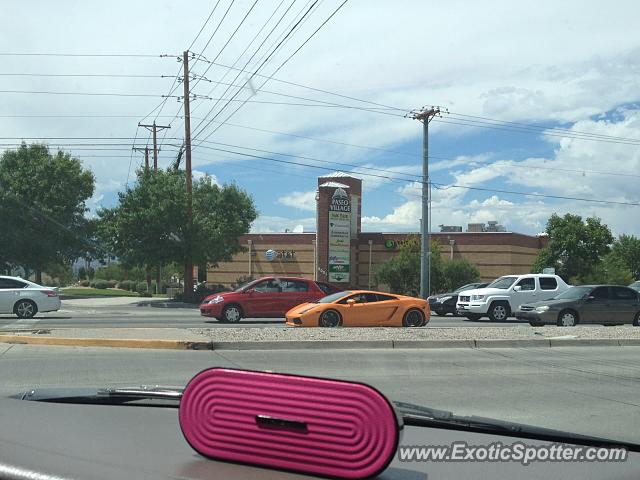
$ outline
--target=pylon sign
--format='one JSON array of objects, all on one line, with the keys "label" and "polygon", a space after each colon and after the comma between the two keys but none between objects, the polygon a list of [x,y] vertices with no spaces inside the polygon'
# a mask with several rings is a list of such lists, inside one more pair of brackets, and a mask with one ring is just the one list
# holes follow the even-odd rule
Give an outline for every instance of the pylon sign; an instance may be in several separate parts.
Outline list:
[{"label": "pylon sign", "polygon": [[343,188],[336,188],[333,192],[329,206],[328,219],[328,238],[329,242],[328,247],[328,278],[330,282],[344,283],[348,283],[350,278],[350,254],[351,232],[351,203],[348,195]]}]

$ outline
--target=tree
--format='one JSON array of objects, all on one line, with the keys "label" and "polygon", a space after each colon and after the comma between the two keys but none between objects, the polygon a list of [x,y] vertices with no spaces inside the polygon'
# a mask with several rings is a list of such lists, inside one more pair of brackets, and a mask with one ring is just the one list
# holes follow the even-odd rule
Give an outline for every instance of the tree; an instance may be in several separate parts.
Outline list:
[{"label": "tree", "polygon": [[627,285],[633,282],[633,277],[624,260],[612,252],[608,254],[588,273],[578,279],[581,283],[588,284],[610,284]]},{"label": "tree", "polygon": [[[116,208],[100,210],[101,227],[99,235],[127,267],[137,266],[149,269],[174,262],[184,266],[189,259],[195,264],[214,264],[231,259],[232,255],[240,251],[239,236],[247,232],[257,215],[252,199],[235,185],[217,186],[208,175],[193,184],[193,222],[190,226],[187,219],[186,177],[184,172],[171,169],[157,171],[139,170],[137,185],[119,194],[119,203]],[[185,297],[192,294],[191,285],[185,285]]]},{"label": "tree", "polygon": [[600,219],[591,216],[584,221],[580,215],[566,214],[563,218],[554,213],[547,222],[546,232],[549,236],[549,244],[541,250],[532,268],[533,273],[540,273],[544,267],[552,267],[556,269],[556,273],[569,282],[573,279],[586,275],[593,270],[610,250],[610,245],[613,241],[613,237],[607,225],[601,223]]},{"label": "tree", "polygon": [[80,161],[61,151],[53,156],[46,145],[22,143],[21,147],[14,151],[6,150],[0,159],[0,198],[2,225],[0,241],[3,252],[3,260],[35,271],[38,284],[42,281],[42,272],[47,265],[62,265],[75,259],[83,248],[86,240],[83,234],[85,226],[86,200],[92,196],[94,191],[94,176],[90,171],[83,169]]},{"label": "tree", "polygon": [[622,261],[630,272],[633,280],[640,279],[640,239],[632,235],[628,235],[622,234],[614,242],[612,246],[612,254],[618,259]]},{"label": "tree", "polygon": [[462,258],[463,259],[454,259],[445,261],[443,265],[443,275],[446,280],[446,291],[452,291],[463,285],[475,282],[479,282],[480,278],[480,273],[476,266],[472,264],[466,259]]},{"label": "tree", "polygon": [[[392,293],[414,296],[420,296],[420,255],[421,247],[419,237],[410,237],[401,247],[399,251],[395,256],[378,266],[375,273],[376,281],[388,285]],[[436,241],[432,241],[430,245],[430,293],[440,291],[444,288],[445,282],[443,271],[443,264],[440,252],[440,244]]]}]

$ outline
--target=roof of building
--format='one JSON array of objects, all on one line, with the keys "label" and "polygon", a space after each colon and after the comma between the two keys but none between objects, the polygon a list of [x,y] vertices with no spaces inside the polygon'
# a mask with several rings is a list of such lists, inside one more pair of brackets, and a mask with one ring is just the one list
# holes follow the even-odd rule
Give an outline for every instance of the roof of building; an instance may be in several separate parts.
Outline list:
[{"label": "roof of building", "polygon": [[322,178],[338,178],[342,177],[355,178],[357,178],[352,175],[344,172],[338,171],[319,177]]},{"label": "roof of building", "polygon": [[349,186],[341,183],[335,182],[328,182],[324,183],[319,186],[320,188],[324,187],[337,188],[349,188]]}]

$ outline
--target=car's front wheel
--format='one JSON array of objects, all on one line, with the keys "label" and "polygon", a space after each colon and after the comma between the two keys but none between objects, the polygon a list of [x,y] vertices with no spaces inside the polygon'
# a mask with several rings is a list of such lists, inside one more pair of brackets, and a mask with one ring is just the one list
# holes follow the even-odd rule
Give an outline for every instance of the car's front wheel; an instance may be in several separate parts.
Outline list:
[{"label": "car's front wheel", "polygon": [[574,311],[570,310],[564,310],[558,315],[557,324],[558,326],[571,327],[576,325],[578,321],[577,315]]},{"label": "car's front wheel", "polygon": [[640,326],[640,312],[638,312],[635,316],[633,322],[633,326]]},{"label": "car's front wheel", "polygon": [[15,304],[14,308],[14,312],[19,318],[26,319],[32,318],[36,314],[38,310],[36,305],[33,301],[29,300],[20,300]]},{"label": "car's front wheel", "polygon": [[319,320],[319,326],[327,328],[331,328],[340,326],[342,324],[342,320],[340,314],[335,310],[330,309],[322,313]]},{"label": "car's front wheel", "polygon": [[403,323],[402,321],[404,327],[420,327],[426,325],[426,319],[424,314],[420,310],[416,309],[411,309],[406,312],[403,318]]},{"label": "car's front wheel", "polygon": [[221,321],[228,323],[238,323],[242,318],[242,311],[238,305],[233,304],[225,307],[222,312],[222,316]]},{"label": "car's front wheel", "polygon": [[509,315],[509,305],[505,302],[496,302],[491,305],[489,312],[489,317],[491,321],[498,322],[502,322],[506,321],[506,320]]}]

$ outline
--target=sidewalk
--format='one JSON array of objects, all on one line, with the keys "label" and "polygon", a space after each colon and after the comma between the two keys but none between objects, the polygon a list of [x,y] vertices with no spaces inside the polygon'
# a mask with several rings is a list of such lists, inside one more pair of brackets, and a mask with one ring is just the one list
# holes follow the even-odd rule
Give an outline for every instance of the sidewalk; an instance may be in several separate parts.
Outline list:
[{"label": "sidewalk", "polygon": [[77,346],[203,350],[264,350],[315,349],[416,348],[518,348],[572,346],[640,346],[640,328],[628,326],[614,327],[583,327],[565,328],[551,327],[533,328],[522,326],[509,327],[495,327],[425,328],[413,329],[381,328],[298,329],[289,327],[184,329],[174,328],[114,328],[86,329],[74,328],[30,331],[11,334],[0,334],[0,343]]}]

